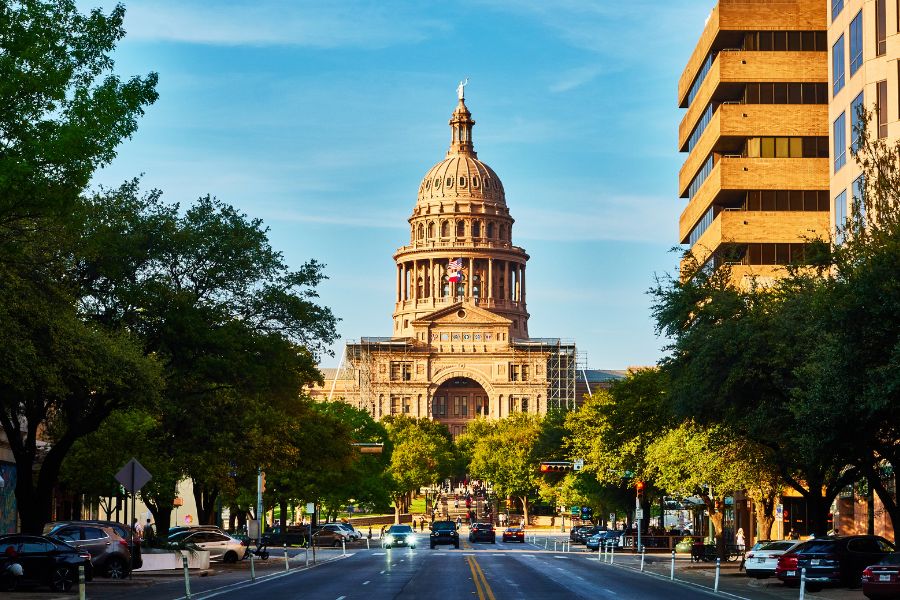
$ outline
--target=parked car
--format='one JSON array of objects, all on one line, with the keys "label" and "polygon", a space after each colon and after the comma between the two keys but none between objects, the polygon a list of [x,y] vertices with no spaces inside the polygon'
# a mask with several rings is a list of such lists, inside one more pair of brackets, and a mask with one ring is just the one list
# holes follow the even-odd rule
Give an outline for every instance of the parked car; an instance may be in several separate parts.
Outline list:
[{"label": "parked car", "polygon": [[576,534],[575,543],[585,544],[589,538],[597,534],[608,530],[607,529],[606,526],[591,526],[591,527],[584,529],[579,530]]},{"label": "parked car", "polygon": [[451,521],[434,521],[430,527],[430,548],[433,549],[438,545],[453,545],[457,550],[459,547],[459,537],[455,522]]},{"label": "parked car", "polygon": [[67,521],[58,521],[46,524],[43,530],[43,534],[47,535],[50,530],[59,524],[69,523],[70,524],[83,524],[98,525],[112,528],[118,535],[124,539],[128,540],[131,534],[131,530],[130,527],[116,521],[100,520],[69,520]]},{"label": "parked car", "polygon": [[578,532],[589,529],[593,526],[591,525],[579,525],[571,528],[569,534],[570,542],[578,543]]},{"label": "parked car", "polygon": [[383,540],[382,544],[384,548],[389,548],[401,546],[407,546],[411,548],[416,548],[416,538],[410,525],[403,525],[395,524],[388,529]]},{"label": "parked car", "polygon": [[509,527],[504,530],[502,537],[502,541],[505,542],[515,542],[515,541],[523,543],[525,542],[525,532],[524,528],[520,527]]},{"label": "parked car", "polygon": [[12,534],[0,536],[0,553],[14,556],[23,571],[21,582],[32,582],[47,585],[55,591],[69,591],[78,578],[79,567],[84,565],[86,581],[93,577],[93,571],[90,553],[85,549],[76,548],[54,537]]},{"label": "parked car", "polygon": [[339,523],[325,523],[320,526],[322,530],[334,533],[339,538],[339,542],[345,542],[350,541],[351,537],[350,533],[344,525]]},{"label": "parked car", "polygon": [[803,543],[780,557],[776,569],[776,577],[788,584],[799,584],[802,569],[806,569],[807,588],[811,590],[820,589],[823,585],[838,584],[857,587],[860,583],[863,571],[866,567],[880,562],[886,555],[895,552],[894,544],[879,536],[855,535],[853,536],[838,536],[814,539]]},{"label": "parked car", "polygon": [[760,579],[774,576],[778,560],[781,556],[799,546],[802,542],[791,540],[768,541],[757,542],[750,550],[745,553],[745,570],[748,576]]},{"label": "parked car", "polygon": [[210,560],[221,560],[226,563],[238,562],[244,556],[246,549],[242,541],[225,534],[210,530],[201,529],[177,532],[168,537],[169,543],[193,546],[210,553]]},{"label": "parked car", "polygon": [[607,544],[615,541],[616,545],[620,545],[621,537],[625,532],[622,530],[603,530],[590,537],[585,543],[588,551],[597,551],[601,544]]},{"label": "parked car", "polygon": [[226,531],[219,527],[214,525],[193,525],[189,526],[176,526],[168,529],[168,536],[169,536],[186,531],[200,531],[198,530],[213,531],[224,535],[228,535]]},{"label": "parked car", "polygon": [[475,523],[470,526],[469,541],[472,542],[485,541],[491,543],[496,543],[496,533],[493,524],[487,523]]},{"label": "parked car", "polygon": [[290,546],[302,546],[306,544],[308,539],[308,526],[287,526],[283,531],[279,525],[263,533],[262,541],[268,545],[277,546],[281,546],[285,545]]},{"label": "parked car", "polygon": [[900,553],[892,553],[883,557],[880,562],[866,567],[863,571],[861,580],[863,593],[869,599],[900,598]]},{"label": "parked car", "polygon": [[121,579],[126,578],[132,567],[131,556],[128,539],[122,537],[111,527],[79,522],[56,522],[45,527],[46,535],[59,539],[71,546],[87,550],[90,554],[93,567],[99,574],[112,579]]},{"label": "parked car", "polygon": [[351,523],[337,523],[337,525],[347,532],[350,540],[359,540],[363,538],[363,534],[359,530],[355,529]]},{"label": "parked car", "polygon": [[341,547],[342,543],[346,542],[347,538],[346,532],[336,527],[320,526],[313,527],[313,542],[315,546],[336,547]]}]

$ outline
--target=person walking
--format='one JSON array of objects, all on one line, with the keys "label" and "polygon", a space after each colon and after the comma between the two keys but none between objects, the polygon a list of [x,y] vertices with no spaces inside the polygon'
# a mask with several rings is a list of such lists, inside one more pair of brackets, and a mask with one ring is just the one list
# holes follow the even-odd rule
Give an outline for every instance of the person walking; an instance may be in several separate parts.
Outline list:
[{"label": "person walking", "polygon": [[737,550],[741,555],[741,562],[739,566],[739,572],[744,570],[746,557],[746,554],[744,550],[745,546],[745,540],[743,528],[739,528],[735,537],[735,542]]}]

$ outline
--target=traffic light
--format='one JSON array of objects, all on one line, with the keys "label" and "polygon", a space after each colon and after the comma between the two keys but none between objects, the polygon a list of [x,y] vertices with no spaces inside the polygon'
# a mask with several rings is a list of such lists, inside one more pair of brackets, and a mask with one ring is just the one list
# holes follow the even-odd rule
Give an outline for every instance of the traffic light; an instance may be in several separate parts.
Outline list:
[{"label": "traffic light", "polygon": [[638,501],[642,500],[643,499],[644,489],[644,482],[640,480],[639,479],[636,483],[637,497]]},{"label": "traffic light", "polygon": [[573,467],[573,463],[568,461],[542,461],[540,464],[540,473],[548,473],[570,471]]},{"label": "traffic light", "polygon": [[264,493],[266,490],[266,476],[265,472],[261,472],[260,475],[260,491]]}]

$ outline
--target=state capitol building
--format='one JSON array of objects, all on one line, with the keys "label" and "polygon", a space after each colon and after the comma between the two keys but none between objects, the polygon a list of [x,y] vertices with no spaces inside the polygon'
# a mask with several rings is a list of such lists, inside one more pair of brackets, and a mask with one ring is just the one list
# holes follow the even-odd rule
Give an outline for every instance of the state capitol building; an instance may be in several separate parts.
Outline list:
[{"label": "state capitol building", "polygon": [[513,242],[513,221],[499,176],[475,153],[472,133],[475,122],[465,103],[462,83],[458,89],[458,103],[450,119],[451,143],[445,158],[429,169],[418,188],[417,201],[410,218],[410,242],[395,252],[396,286],[391,337],[366,337],[346,345],[339,369],[323,369],[325,383],[310,390],[313,397],[320,400],[343,400],[369,412],[377,419],[387,415],[426,417],[446,424],[454,437],[465,431],[468,422],[477,417],[502,418],[517,412],[543,414],[550,408],[573,408],[583,395],[624,375],[616,371],[589,371],[578,366],[575,342],[551,338],[529,338],[526,271],[529,254]]}]

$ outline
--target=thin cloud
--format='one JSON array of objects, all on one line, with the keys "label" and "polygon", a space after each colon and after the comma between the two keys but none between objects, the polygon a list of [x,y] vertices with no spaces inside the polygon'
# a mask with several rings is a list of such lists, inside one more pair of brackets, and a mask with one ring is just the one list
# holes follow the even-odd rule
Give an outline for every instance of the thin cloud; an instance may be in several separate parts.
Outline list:
[{"label": "thin cloud", "polygon": [[559,79],[554,83],[550,85],[549,90],[554,93],[560,93],[569,91],[578,88],[591,82],[601,75],[607,73],[607,70],[598,65],[592,65],[570,69],[560,74]]}]

